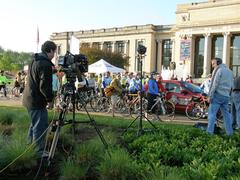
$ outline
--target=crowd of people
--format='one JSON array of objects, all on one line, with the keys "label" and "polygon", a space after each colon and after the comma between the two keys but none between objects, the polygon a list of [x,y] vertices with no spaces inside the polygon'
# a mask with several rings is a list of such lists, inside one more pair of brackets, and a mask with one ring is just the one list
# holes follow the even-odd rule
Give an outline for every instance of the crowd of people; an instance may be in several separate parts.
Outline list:
[{"label": "crowd of people", "polygon": [[[63,73],[59,73],[54,66],[51,61],[56,51],[56,44],[51,41],[46,41],[42,46],[42,53],[36,53],[32,61],[29,66],[28,75],[24,72],[19,72],[16,77],[14,87],[19,87],[19,93],[23,92],[23,105],[27,108],[31,121],[29,129],[29,142],[36,142],[38,150],[41,156],[44,156],[44,146],[45,132],[48,126],[48,119],[47,106],[51,108],[54,106],[54,97],[57,96],[61,86],[66,82]],[[222,111],[226,132],[229,136],[233,134],[233,128],[240,128],[240,77],[233,78],[233,72],[223,64],[221,58],[214,58],[212,61],[213,72],[200,86],[204,93],[208,95],[208,100],[210,104],[208,115],[208,126],[207,131],[210,135],[214,133],[214,127],[216,119],[216,114],[219,108]],[[76,81],[75,85],[77,90],[86,86],[102,96],[106,96],[106,89],[111,88],[111,105],[112,116],[114,116],[115,106],[119,96],[124,92],[127,92],[133,94],[145,94],[148,101],[148,110],[150,110],[157,96],[166,91],[162,83],[162,78],[161,74],[154,72],[148,75],[142,75],[139,73],[134,74],[133,72],[117,73],[112,74],[108,72],[98,75],[97,77],[92,74],[88,74],[82,78],[81,82]],[[6,89],[6,85],[8,81],[2,70],[0,75],[0,89]],[[191,75],[186,78],[186,82],[193,83]],[[229,111],[229,103],[232,96],[232,112]],[[177,80],[177,76],[173,76],[172,79]]]},{"label": "crowd of people", "polygon": [[[234,80],[232,71],[223,64],[221,58],[215,58],[212,60],[213,74],[209,74],[204,82],[200,86],[204,94],[208,96],[208,100],[210,104],[209,108],[208,119],[208,125],[207,132],[213,135],[216,118],[216,114],[219,108],[221,110],[224,118],[224,126],[228,135],[233,135],[233,128],[240,128],[240,103],[237,97],[239,96],[240,88],[240,83],[238,77]],[[117,101],[123,92],[126,92],[132,94],[138,94],[141,90],[146,97],[148,101],[148,105],[147,109],[150,110],[155,101],[156,97],[163,92],[167,92],[162,83],[162,75],[156,72],[153,72],[148,75],[144,74],[141,81],[141,73],[124,72],[126,73],[116,73],[112,74],[109,72],[96,76],[91,73],[86,75],[83,82],[76,81],[76,87],[77,89],[84,86],[88,86],[101,96],[105,96],[105,90],[108,86],[112,88],[111,98],[111,106],[112,116],[114,116],[115,106]],[[188,76],[184,81],[191,83],[193,83],[192,76]],[[173,76],[171,80],[177,80],[177,76]],[[229,105],[231,102],[232,111],[229,111]],[[60,80],[60,81],[64,83],[64,80]],[[61,86],[59,84],[58,88]]]},{"label": "crowd of people", "polygon": [[[24,71],[19,71],[16,75],[15,80],[14,78],[13,84],[11,90],[11,94],[15,96],[19,96],[22,95],[23,92],[26,84],[26,77],[27,79],[26,72]],[[7,88],[8,88],[7,86],[11,84],[11,80],[8,78],[7,77],[5,72],[3,71],[5,70],[1,70],[0,73],[0,91],[3,91],[4,97],[7,97],[8,93]]]}]

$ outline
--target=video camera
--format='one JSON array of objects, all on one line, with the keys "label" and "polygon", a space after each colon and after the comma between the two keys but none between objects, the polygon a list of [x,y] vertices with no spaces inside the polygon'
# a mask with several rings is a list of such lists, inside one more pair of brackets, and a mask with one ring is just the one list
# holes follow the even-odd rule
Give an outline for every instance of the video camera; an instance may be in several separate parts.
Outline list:
[{"label": "video camera", "polygon": [[68,51],[67,51],[65,55],[63,56],[59,56],[58,62],[58,66],[61,67],[60,71],[64,72],[68,81],[70,80],[75,81],[77,76],[79,81],[81,81],[81,77],[83,73],[88,72],[88,62],[87,57],[83,54],[78,54],[74,55]]}]

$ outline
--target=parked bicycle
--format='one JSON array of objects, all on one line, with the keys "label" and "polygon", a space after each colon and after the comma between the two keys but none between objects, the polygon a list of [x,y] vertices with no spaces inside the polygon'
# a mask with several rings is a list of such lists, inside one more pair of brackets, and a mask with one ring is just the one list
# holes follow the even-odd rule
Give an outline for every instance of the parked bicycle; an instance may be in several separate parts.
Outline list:
[{"label": "parked bicycle", "polygon": [[163,121],[164,120],[172,120],[174,118],[175,114],[175,107],[174,103],[166,99],[166,93],[160,93],[155,100],[155,102],[151,108],[148,112],[148,119],[155,120]]},{"label": "parked bicycle", "polygon": [[[200,96],[193,96],[190,101],[185,110],[186,115],[189,119],[193,120],[206,119],[208,117],[208,113],[209,103],[207,97],[208,96],[202,95]],[[216,122],[219,126],[223,124],[223,117],[221,112],[219,108],[219,110],[217,114],[217,122]],[[231,107],[228,108],[231,109]]]}]

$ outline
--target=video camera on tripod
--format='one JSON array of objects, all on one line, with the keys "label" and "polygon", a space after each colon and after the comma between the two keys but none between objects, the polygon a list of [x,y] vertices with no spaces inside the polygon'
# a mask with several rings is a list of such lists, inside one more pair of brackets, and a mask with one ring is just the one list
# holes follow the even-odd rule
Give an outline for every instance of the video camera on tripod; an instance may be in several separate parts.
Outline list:
[{"label": "video camera on tripod", "polygon": [[[72,128],[74,133],[75,131],[75,125],[81,123],[89,123],[93,126],[100,138],[102,142],[106,149],[108,145],[107,144],[101,132],[97,126],[95,120],[91,117],[86,108],[87,107],[84,107],[88,117],[88,120],[84,121],[76,121],[75,116],[75,110],[76,102],[79,102],[84,101],[79,94],[80,93],[76,91],[75,83],[77,78],[79,80],[77,81],[82,81],[82,77],[83,73],[88,72],[88,61],[86,56],[82,54],[80,54],[74,55],[67,51],[67,52],[64,56],[60,56],[59,59],[58,64],[60,68],[60,71],[64,72],[66,76],[67,81],[66,83],[62,85],[60,95],[60,109],[59,116],[57,120],[54,120],[51,131],[54,132],[54,136],[51,145],[48,158],[48,166],[49,168],[51,162],[53,159],[57,145],[58,140],[59,138],[61,127],[68,124],[72,124],[73,128]],[[72,119],[67,120],[66,115],[70,109],[70,106],[72,106],[71,110],[72,114]]]},{"label": "video camera on tripod", "polygon": [[74,55],[68,51],[67,51],[65,55],[64,56],[60,56],[58,60],[58,66],[61,67],[60,71],[64,72],[68,81],[73,81],[73,79],[75,83],[76,79],[77,77],[79,81],[81,81],[81,77],[83,73],[88,72],[88,62],[87,57],[83,54],[78,54]]}]

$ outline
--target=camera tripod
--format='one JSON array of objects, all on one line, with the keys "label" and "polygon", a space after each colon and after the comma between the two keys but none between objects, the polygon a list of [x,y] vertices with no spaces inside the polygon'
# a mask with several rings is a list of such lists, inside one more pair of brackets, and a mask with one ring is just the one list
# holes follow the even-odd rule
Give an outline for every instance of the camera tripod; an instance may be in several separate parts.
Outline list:
[{"label": "camera tripod", "polygon": [[[54,132],[54,135],[49,153],[48,160],[47,158],[48,163],[47,166],[49,167],[54,157],[55,152],[56,150],[57,144],[59,137],[61,128],[65,125],[72,124],[73,130],[74,133],[75,131],[75,125],[77,124],[84,123],[88,123],[93,126],[101,140],[106,150],[108,147],[108,145],[103,135],[100,130],[97,126],[96,122],[90,115],[85,106],[84,107],[85,110],[87,114],[89,120],[83,121],[76,121],[75,116],[75,108],[76,96],[78,96],[78,98],[82,98],[77,94],[79,93],[75,93],[76,88],[75,87],[74,82],[70,81],[63,85],[62,89],[63,95],[63,100],[61,103],[59,118],[55,121],[52,127],[52,132]],[[70,103],[72,104],[72,109],[73,119],[67,120],[66,119],[66,114],[68,110]],[[80,99],[80,101],[84,102],[84,99]]]},{"label": "camera tripod", "polygon": [[[143,77],[142,66],[142,62],[145,52],[144,53],[138,52],[138,53],[137,60],[138,58],[138,63],[140,67],[140,71],[141,75],[140,80],[140,112],[138,116],[134,119],[124,131],[122,134],[124,134],[134,123],[136,121],[139,119],[138,129],[137,136],[139,136],[143,134],[144,133],[143,124],[142,122],[144,117],[150,125],[155,129],[157,129],[157,127],[146,117],[145,116],[143,110],[143,92],[142,83]],[[141,48],[140,46],[138,50],[139,52],[140,47]]]}]

